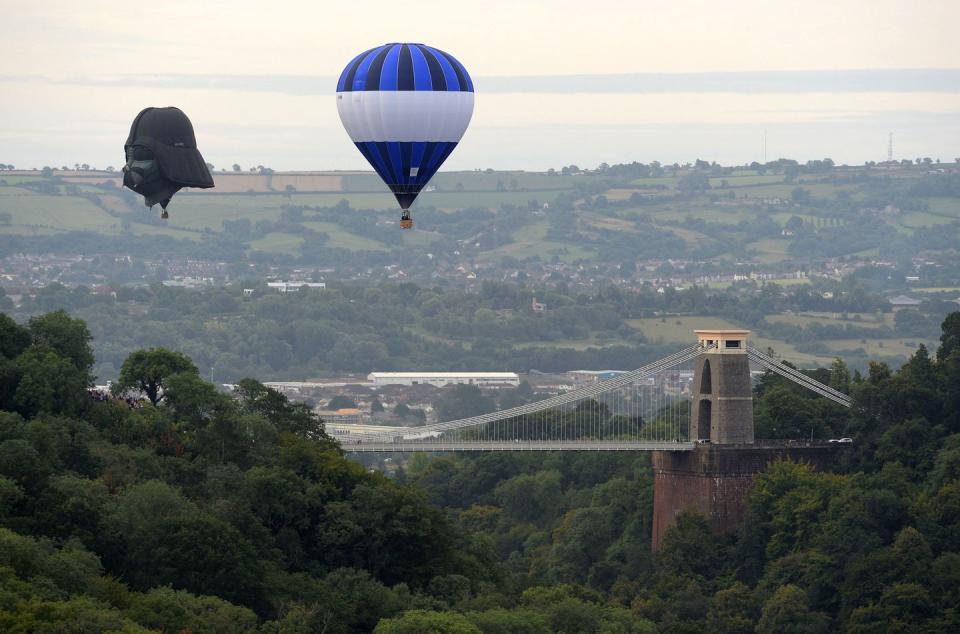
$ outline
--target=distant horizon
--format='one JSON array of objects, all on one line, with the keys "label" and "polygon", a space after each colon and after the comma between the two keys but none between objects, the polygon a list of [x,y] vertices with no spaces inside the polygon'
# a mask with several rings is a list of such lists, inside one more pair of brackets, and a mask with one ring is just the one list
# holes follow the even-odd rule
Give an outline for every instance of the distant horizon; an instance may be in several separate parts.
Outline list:
[{"label": "distant horizon", "polygon": [[[478,75],[473,77],[480,94],[579,93],[603,94],[700,92],[705,93],[733,93],[894,92],[960,93],[960,68],[933,67],[929,68],[860,68],[740,71],[598,73],[588,74]],[[103,74],[62,77],[8,74],[0,75],[0,82],[37,82],[55,85],[71,85],[101,87],[131,86],[275,93],[298,96],[334,94],[337,77],[320,75],[262,74],[154,73],[149,75],[135,74]]]},{"label": "distant horizon", "polygon": [[[960,68],[818,72],[675,73],[519,78],[476,77],[477,107],[469,130],[445,166],[445,170],[502,169],[544,170],[566,164],[589,165],[660,161],[667,164],[701,159],[726,164],[762,162],[766,131],[768,158],[789,157],[799,160],[833,158],[837,163],[856,164],[885,160],[889,133],[894,133],[895,155],[906,158],[929,157],[951,160],[960,152]],[[178,105],[192,118],[204,159],[218,166],[226,164],[263,165],[283,171],[370,169],[343,130],[335,108],[334,83],[331,78],[311,80],[286,76],[207,76],[155,75],[152,80],[125,81],[120,78],[61,80],[0,76],[6,99],[0,105],[0,162],[29,168],[55,164],[120,165],[123,161],[123,143],[135,114],[145,106]],[[293,94],[292,85],[311,89],[316,94]],[[510,86],[519,82],[529,87],[527,93]],[[595,91],[575,89],[593,83]]]},{"label": "distant horizon", "polygon": [[336,77],[357,53],[389,41],[420,41],[454,54],[474,78],[478,100],[470,128],[443,168],[449,170],[486,168],[543,170],[562,164],[682,162],[699,158],[731,165],[762,161],[766,130],[768,156],[830,157],[841,164],[885,159],[888,133],[893,132],[898,156],[954,158],[960,147],[960,53],[953,27],[960,21],[960,3],[943,0],[915,3],[898,0],[838,0],[813,7],[803,0],[742,0],[721,5],[704,0],[636,5],[621,0],[539,3],[493,0],[480,4],[407,1],[400,12],[394,3],[372,0],[338,6],[336,20],[322,4],[292,0],[264,12],[262,5],[239,2],[228,7],[176,1],[119,12],[109,0],[89,0],[81,10],[65,10],[59,0],[37,0],[9,7],[0,26],[0,55],[8,62],[0,73],[0,162],[38,168],[54,162],[118,165],[132,118],[146,106],[178,105],[193,121],[203,158],[214,164],[267,165],[276,170],[370,169],[342,129],[333,97]]},{"label": "distant horizon", "polygon": [[[239,171],[215,165],[214,172],[219,175],[252,176],[279,175],[334,174],[345,175],[377,175],[373,169],[310,169],[272,170],[268,173],[251,170],[256,166],[242,166]],[[115,166],[112,172],[103,167],[91,165],[88,169],[78,169],[62,163],[56,166],[51,164],[38,167],[22,167],[14,164],[15,168],[11,170],[0,169],[0,181],[4,174],[23,172],[27,173],[41,171],[48,167],[54,172],[113,175],[119,179],[122,174],[121,169]],[[565,163],[554,167],[543,169],[527,169],[523,168],[505,169],[484,168],[462,169],[441,169],[437,174],[474,173],[490,169],[495,172],[538,173],[546,173],[552,169],[558,173],[565,167],[575,166],[581,171],[596,171],[600,165],[578,165],[574,163]],[[893,164],[900,165],[902,160],[909,160],[912,166],[923,167],[928,164],[915,164],[915,158],[929,158],[933,161],[932,165],[953,166],[960,166],[960,157],[945,159],[941,157],[916,157],[911,159],[894,157]],[[832,159],[828,156],[801,158],[785,156],[768,159],[767,164],[757,161],[762,166],[784,160],[792,160],[803,166],[809,161]],[[703,160],[699,158],[673,163],[656,162],[663,168],[690,167],[698,160]],[[750,168],[750,163],[735,164],[714,162],[720,168]],[[865,163],[853,164],[835,162],[835,168],[865,168]],[[885,160],[876,161],[874,167],[882,167],[886,164]],[[199,193],[217,193],[213,190],[195,190]],[[604,161],[609,166],[621,164]]]}]

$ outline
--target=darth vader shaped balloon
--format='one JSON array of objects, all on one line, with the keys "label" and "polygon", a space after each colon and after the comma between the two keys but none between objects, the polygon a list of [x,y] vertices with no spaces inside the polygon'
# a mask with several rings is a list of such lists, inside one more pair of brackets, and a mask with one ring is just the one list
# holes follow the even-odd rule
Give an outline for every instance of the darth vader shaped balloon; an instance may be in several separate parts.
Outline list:
[{"label": "darth vader shaped balloon", "polygon": [[151,106],[141,111],[134,120],[127,140],[124,146],[126,158],[123,185],[143,196],[146,207],[161,204],[163,218],[169,217],[166,209],[173,195],[183,187],[214,188],[214,181],[206,164],[198,149],[193,126],[188,117],[177,107],[156,108]]}]

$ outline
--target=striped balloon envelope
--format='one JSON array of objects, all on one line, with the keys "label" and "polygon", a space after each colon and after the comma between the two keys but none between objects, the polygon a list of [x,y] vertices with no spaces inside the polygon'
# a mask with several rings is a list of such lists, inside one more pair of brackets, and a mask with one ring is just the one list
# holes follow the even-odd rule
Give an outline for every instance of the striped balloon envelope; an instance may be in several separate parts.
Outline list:
[{"label": "striped balloon envelope", "polygon": [[474,85],[464,66],[450,54],[422,44],[408,43],[390,43],[364,52],[354,58],[343,71],[337,84],[337,105],[342,122],[350,138],[394,194],[404,213],[403,218],[410,224],[408,210],[420,192],[458,144],[469,124],[474,109]]}]

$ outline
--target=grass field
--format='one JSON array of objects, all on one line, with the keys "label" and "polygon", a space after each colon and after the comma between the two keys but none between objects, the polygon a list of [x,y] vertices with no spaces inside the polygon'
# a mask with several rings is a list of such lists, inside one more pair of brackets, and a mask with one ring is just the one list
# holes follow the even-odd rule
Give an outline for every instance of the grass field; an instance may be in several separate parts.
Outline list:
[{"label": "grass field", "polygon": [[302,223],[304,227],[320,232],[325,233],[330,236],[330,246],[351,250],[362,251],[385,251],[390,248],[381,242],[358,235],[347,231],[338,225],[331,222],[310,221]]},{"label": "grass field", "polygon": [[718,317],[702,316],[685,316],[681,317],[648,318],[626,320],[627,325],[632,328],[640,330],[650,343],[668,343],[687,344],[691,345],[697,341],[693,330],[700,329],[739,329],[743,327]]},{"label": "grass field", "polygon": [[609,201],[616,201],[627,200],[635,193],[643,193],[642,190],[629,189],[623,188],[613,188],[605,191],[603,194]]},{"label": "grass field", "polygon": [[453,190],[459,184],[469,191],[497,191],[498,184],[508,189],[512,189],[514,180],[518,190],[536,191],[565,190],[572,189],[581,177],[574,176],[551,175],[540,173],[519,171],[486,173],[478,171],[470,172],[440,172],[431,179],[432,184],[443,190]]},{"label": "grass field", "polygon": [[0,185],[0,198],[5,197],[19,197],[32,196],[36,195],[33,191],[24,188],[11,185],[8,186]]},{"label": "grass field", "polygon": [[929,212],[946,218],[950,218],[956,220],[960,220],[960,198],[928,198],[926,201],[929,208]]},{"label": "grass field", "polygon": [[18,225],[0,225],[0,235],[35,236],[40,236],[53,235],[59,233],[59,231],[51,228],[34,226]]},{"label": "grass field", "polygon": [[847,191],[855,200],[859,197],[857,185],[842,185],[827,183],[805,182],[771,184],[754,186],[737,192],[738,197],[742,195],[754,198],[772,198],[777,197],[785,199],[790,199],[793,190],[798,187],[809,191],[812,196],[819,198],[834,198],[838,192]]},{"label": "grass field", "polygon": [[197,230],[209,229],[217,232],[221,231],[224,220],[236,220],[246,218],[254,225],[258,219],[267,219],[273,221],[279,218],[282,206],[288,202],[282,195],[259,195],[255,196],[235,195],[214,196],[194,195],[183,195],[177,197],[169,206],[170,216],[168,223],[169,227]]},{"label": "grass field", "polygon": [[36,194],[29,195],[14,195],[0,196],[0,213],[11,213],[11,224],[38,227],[45,227],[56,230],[82,230],[114,232],[119,229],[120,223],[118,219],[111,216],[87,200],[79,197],[56,196]]},{"label": "grass field", "polygon": [[895,218],[895,222],[904,227],[911,229],[930,227],[940,225],[947,225],[957,221],[958,219],[929,212],[909,212],[900,215]]},{"label": "grass field", "polygon": [[[626,320],[627,325],[641,331],[649,342],[661,344],[693,345],[696,341],[694,329],[740,329],[742,326],[718,317],[700,316],[684,316],[680,317],[648,318]],[[761,349],[771,348],[784,359],[800,364],[829,365],[833,358],[800,352],[786,342],[750,335],[750,344]]]},{"label": "grass field", "polygon": [[785,239],[762,239],[747,244],[746,248],[752,251],[756,251],[758,254],[754,259],[759,262],[768,264],[780,262],[790,259],[787,254],[790,241]]},{"label": "grass field", "polygon": [[673,188],[678,179],[675,177],[648,177],[644,178],[640,178],[630,181],[631,184],[641,186],[645,186],[664,185]]},{"label": "grass field", "polygon": [[[191,205],[201,209],[216,209],[235,205],[235,213],[228,219],[235,219],[258,209],[278,209],[289,204],[313,207],[334,207],[342,200],[346,200],[352,209],[398,210],[397,202],[392,194],[382,188],[384,192],[329,192],[294,193],[288,197],[283,194],[221,194],[215,195],[203,193],[181,194],[176,201],[189,199]],[[529,200],[535,199],[541,203],[553,201],[562,190],[537,190],[533,191],[462,191],[433,191],[421,193],[412,210],[415,214],[418,207],[429,206],[444,210],[455,210],[473,207],[496,209],[503,203],[526,205]]]},{"label": "grass field", "polygon": [[295,255],[299,255],[299,250],[304,241],[303,237],[291,234],[274,232],[270,233],[259,239],[250,242],[249,245],[252,250],[279,253],[283,253]]},{"label": "grass field", "polygon": [[129,231],[135,235],[147,235],[168,236],[177,239],[199,240],[203,237],[201,232],[180,229],[164,226],[151,225],[139,223],[131,223]]},{"label": "grass field", "polygon": [[421,193],[412,211],[416,212],[416,205],[431,206],[445,210],[452,210],[475,207],[495,209],[503,203],[508,203],[518,205],[526,205],[529,200],[537,200],[540,204],[553,201],[562,192],[558,190],[528,190],[530,191],[480,192],[458,192],[438,191]]},{"label": "grass field", "polygon": [[[0,173],[0,213],[10,213],[10,223],[0,227],[0,233],[8,235],[39,235],[56,231],[85,230],[109,234],[159,235],[195,240],[223,230],[224,221],[247,219],[254,225],[261,220],[277,221],[287,206],[304,206],[309,219],[311,208],[332,208],[345,199],[355,214],[359,210],[377,210],[377,218],[395,221],[399,214],[395,199],[372,172],[320,172],[266,175],[219,175],[218,190],[181,192],[170,207],[170,220],[163,226],[143,221],[158,212],[132,208],[119,191],[96,188],[95,183],[118,178],[117,174],[66,171],[46,183],[64,190],[66,182],[86,195],[93,194],[97,204],[79,196],[38,194],[17,184],[44,180],[39,173]],[[586,238],[592,241],[602,230],[628,234],[637,231],[636,217],[649,218],[656,226],[680,237],[690,249],[717,244],[713,229],[703,230],[672,226],[692,218],[726,226],[723,235],[740,222],[751,222],[760,214],[782,225],[796,215],[817,226],[834,226],[834,222],[789,207],[770,212],[743,201],[732,206],[712,204],[706,196],[657,200],[657,191],[636,189],[621,182],[605,193],[610,201],[624,200],[639,191],[646,199],[642,205],[593,211],[582,206],[573,215]],[[432,206],[450,213],[475,207],[493,209],[507,202],[525,209],[529,201],[549,202],[581,185],[609,184],[615,179],[602,175],[566,176],[517,171],[492,173],[474,171],[439,173],[432,182],[438,190],[422,193],[413,210],[416,220],[418,207]],[[521,217],[526,226],[510,225],[514,242],[478,255],[487,261],[505,256],[555,258],[568,262],[602,256],[600,247],[587,247],[575,240],[547,241],[547,223],[534,216]],[[798,183],[784,182],[783,175],[740,170],[724,177],[710,177],[718,194],[723,180],[738,198],[789,197],[794,187],[801,186],[819,198],[834,199],[840,191],[857,192],[859,185],[828,182],[829,175],[806,175]],[[331,244],[355,251],[381,251],[397,249],[424,249],[451,236],[422,230],[421,224],[386,244],[339,225],[336,217],[326,215],[306,226],[331,235]],[[960,198],[927,198],[928,210],[892,216],[885,221],[903,235],[911,235],[918,229],[960,221]],[[716,257],[726,262],[751,259],[758,265],[774,265],[790,261],[790,240],[772,236],[748,243],[745,254],[734,240],[728,253]],[[296,229],[283,228],[284,235],[270,235],[249,245],[249,249],[279,253],[296,252],[302,241],[293,239]],[[676,176],[631,180],[633,187],[657,185],[675,187]],[[289,183],[298,188],[293,194],[267,193],[268,183],[276,190]],[[880,249],[867,249],[855,255],[877,257]],[[777,284],[807,284],[808,280],[781,280]],[[246,185],[263,193],[244,194]],[[642,245],[638,244],[638,257],[642,257]],[[720,289],[728,284],[711,284]]]},{"label": "grass field", "polygon": [[802,314],[784,314],[767,316],[766,320],[771,323],[781,323],[803,327],[807,327],[814,324],[823,325],[848,325],[866,328],[879,328],[892,325],[893,313],[887,313],[879,315],[860,314],[861,320],[853,319],[854,314],[850,314],[848,319],[843,319],[839,316],[829,316],[821,314],[800,313]]},{"label": "grass field", "polygon": [[622,231],[630,233],[637,233],[636,225],[631,221],[619,218],[610,217],[582,211],[579,215],[580,222],[585,226],[603,230],[618,231]]},{"label": "grass field", "polygon": [[729,187],[740,187],[782,183],[784,179],[783,175],[773,174],[767,174],[763,175],[755,174],[747,174],[743,175],[734,175],[710,178],[710,184],[712,188],[717,188],[722,187],[724,180]]},{"label": "grass field", "polygon": [[621,339],[607,339],[599,340],[595,337],[583,339],[564,339],[548,341],[532,341],[515,343],[512,347],[525,349],[538,347],[551,348],[563,348],[581,351],[590,348],[599,348],[615,346],[632,345],[631,342]]},{"label": "grass field", "polygon": [[547,261],[552,260],[556,256],[562,261],[568,262],[591,257],[595,255],[593,251],[575,245],[545,240],[548,227],[547,222],[543,221],[517,229],[512,235],[515,242],[497,248],[479,255],[477,259],[485,261],[493,260],[506,256],[524,258],[538,256]]},{"label": "grass field", "polygon": [[[694,329],[720,328],[727,329],[742,327],[723,318],[698,316],[680,317],[650,318],[627,320],[628,325],[641,331],[650,343],[685,345],[695,342]],[[823,340],[824,345],[837,354],[850,353],[862,348],[869,357],[899,357],[912,355],[920,342],[932,347],[935,342],[906,338],[868,338],[863,340],[853,339]],[[767,317],[767,321],[805,326],[815,323],[826,324],[851,323],[859,326],[879,328],[892,322],[893,314],[884,314],[879,316],[864,314],[862,321],[844,320],[821,314],[773,315]],[[834,357],[800,352],[787,342],[750,334],[751,345],[760,349],[772,348],[779,356],[789,361],[801,364],[828,366]]]},{"label": "grass field", "polygon": [[863,349],[869,357],[909,356],[914,354],[919,344],[924,344],[929,348],[936,348],[936,342],[913,338],[907,339],[895,339],[853,339],[825,340],[824,343],[832,350],[838,352],[849,352],[859,349]]},{"label": "grass field", "polygon": [[696,247],[710,242],[713,239],[703,233],[688,229],[673,226],[655,225],[657,228],[671,232],[684,240],[688,247]]},{"label": "grass field", "polygon": [[32,175],[8,174],[0,173],[0,181],[4,182],[10,185],[13,185],[21,183],[34,182],[42,180],[44,178],[40,175]]},{"label": "grass field", "polygon": [[755,216],[756,212],[739,207],[722,207],[704,203],[692,202],[685,205],[669,205],[639,208],[627,211],[651,216],[656,221],[661,222],[683,220],[689,217],[703,220],[710,223],[734,225],[742,221],[749,220]]}]

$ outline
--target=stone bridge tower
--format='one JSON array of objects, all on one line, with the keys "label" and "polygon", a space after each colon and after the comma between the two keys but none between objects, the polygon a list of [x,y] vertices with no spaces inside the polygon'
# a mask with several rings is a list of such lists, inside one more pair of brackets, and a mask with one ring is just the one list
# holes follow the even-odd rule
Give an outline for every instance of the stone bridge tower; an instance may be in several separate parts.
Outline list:
[{"label": "stone bridge tower", "polygon": [[690,426],[691,439],[720,444],[749,444],[754,442],[751,377],[747,355],[747,340],[749,330],[696,330],[698,341],[704,347],[715,346],[699,356],[695,365],[693,393],[690,416]]},{"label": "stone bridge tower", "polygon": [[653,451],[654,486],[653,549],[658,549],[666,531],[681,511],[691,509],[704,514],[716,532],[730,532],[738,525],[745,511],[745,499],[754,477],[772,461],[783,458],[809,462],[821,468],[829,464],[831,446],[822,443],[786,442],[754,443],[752,385],[747,350],[749,330],[696,330],[696,334],[702,346],[716,346],[704,352],[696,359],[690,417],[689,437],[697,443],[693,451]]}]

